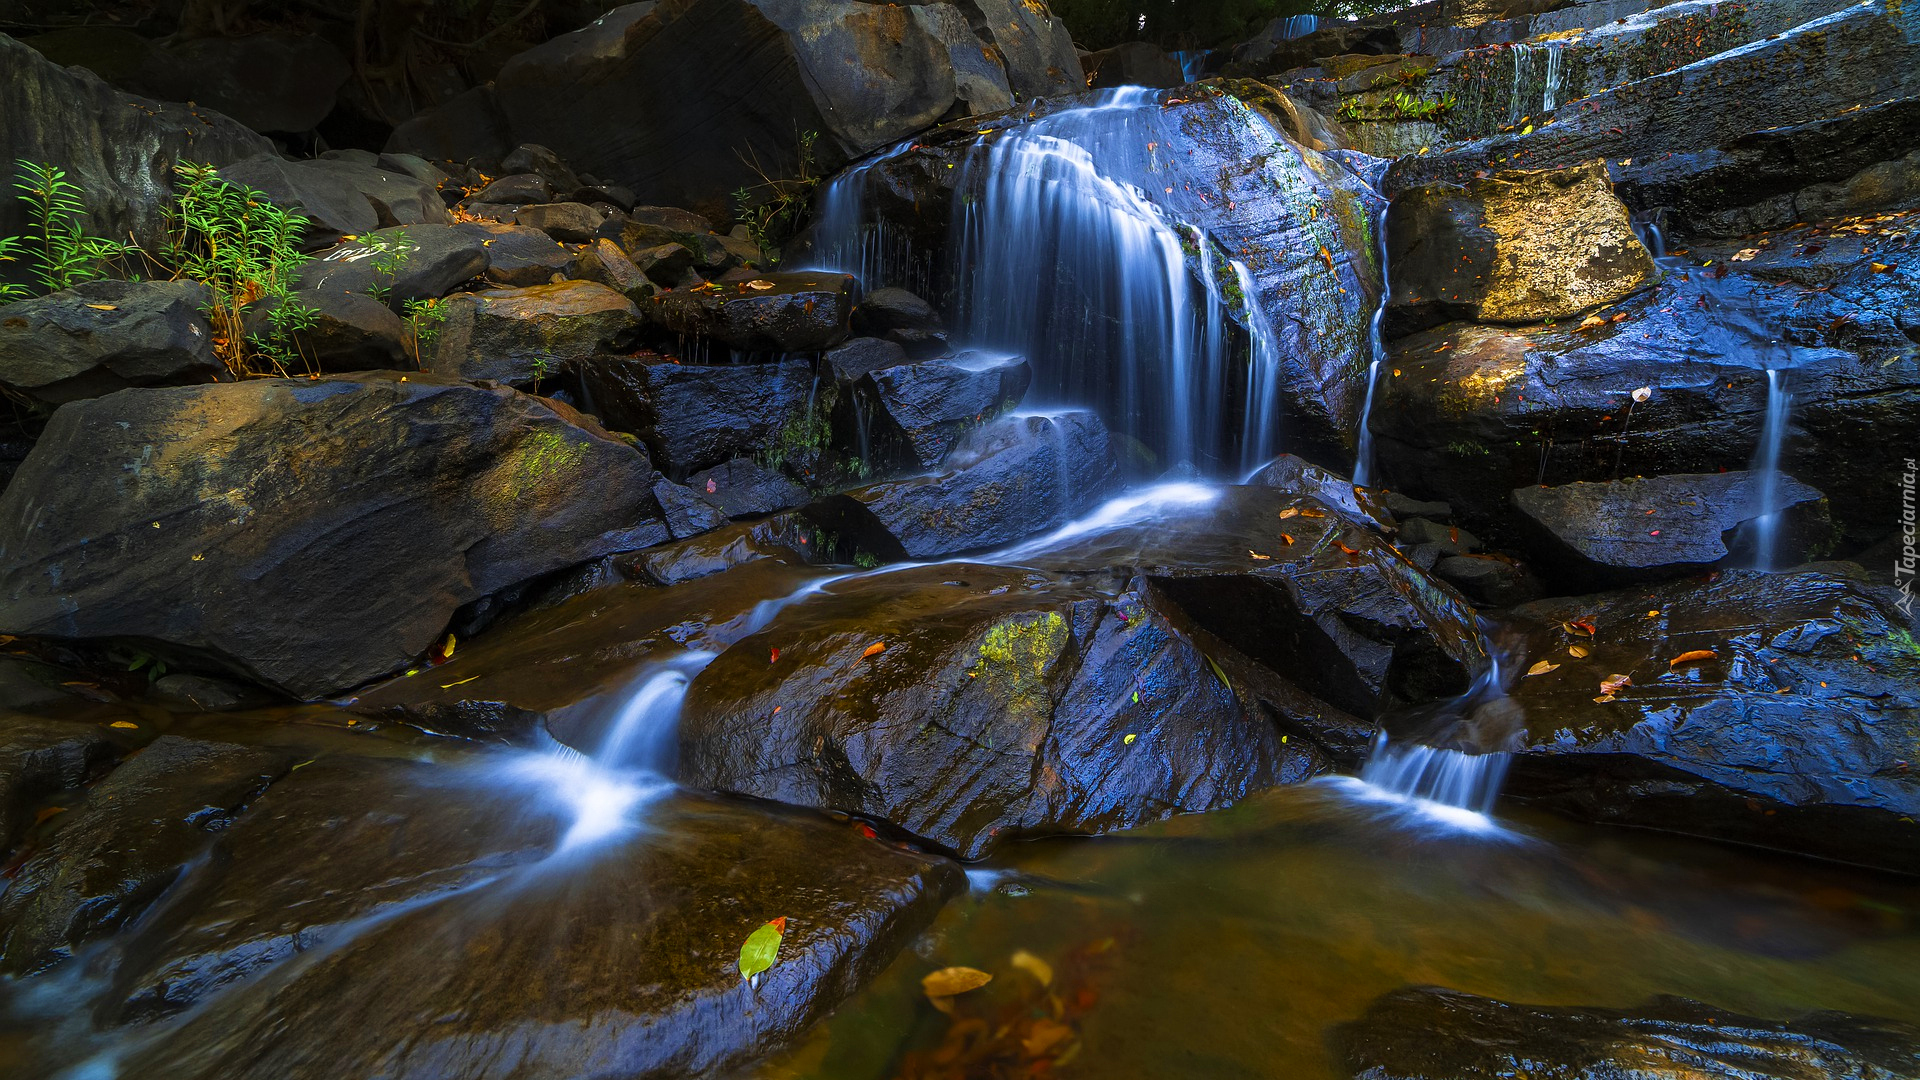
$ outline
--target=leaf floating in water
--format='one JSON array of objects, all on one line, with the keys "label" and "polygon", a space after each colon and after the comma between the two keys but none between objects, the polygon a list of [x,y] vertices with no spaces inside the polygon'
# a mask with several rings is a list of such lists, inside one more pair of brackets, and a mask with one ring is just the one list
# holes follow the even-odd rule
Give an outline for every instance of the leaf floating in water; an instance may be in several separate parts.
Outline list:
[{"label": "leaf floating in water", "polygon": [[929,974],[922,979],[923,990],[929,998],[956,996],[982,987],[992,980],[992,974],[969,967],[955,966],[941,969]]},{"label": "leaf floating in water", "polygon": [[1717,651],[1701,649],[1684,652],[1670,660],[1670,668],[1676,668],[1683,665],[1696,662],[1717,659]]},{"label": "leaf floating in water", "polygon": [[777,287],[775,283],[762,279],[755,279],[744,283],[743,288],[758,291],[762,291],[771,290]]},{"label": "leaf floating in water", "polygon": [[116,729],[138,729],[138,724],[131,722],[122,720],[112,722],[109,726]]},{"label": "leaf floating in water", "polygon": [[1600,689],[1603,694],[1610,696],[1616,694],[1624,688],[1632,685],[1631,675],[1615,673],[1609,676],[1601,682]]},{"label": "leaf floating in water", "polygon": [[1261,554],[1249,549],[1248,554],[1252,559],[1264,561],[1270,560],[1272,556]]},{"label": "leaf floating in water", "polygon": [[1281,541],[1286,545],[1290,546],[1295,543],[1295,538],[1290,534],[1282,533],[1280,536]]},{"label": "leaf floating in water", "polygon": [[1015,968],[1025,971],[1031,975],[1044,986],[1051,986],[1054,975],[1052,967],[1044,960],[1022,948],[1012,955],[1010,962]]},{"label": "leaf floating in water", "polygon": [[1591,653],[1587,647],[1579,645],[1573,645],[1568,648],[1568,652],[1573,658],[1578,659],[1585,658]]},{"label": "leaf floating in water", "polygon": [[738,965],[741,977],[757,988],[757,976],[774,965],[784,933],[787,917],[779,917],[759,927],[749,935],[741,949]]},{"label": "leaf floating in water", "polygon": [[875,642],[867,647],[862,654],[862,659],[870,658],[885,651],[886,647],[885,642]]},{"label": "leaf floating in water", "polygon": [[1552,663],[1548,661],[1542,660],[1532,665],[1528,670],[1526,676],[1535,676],[1545,674],[1558,669],[1560,665]]},{"label": "leaf floating in water", "polygon": [[1563,630],[1570,634],[1579,634],[1590,637],[1596,635],[1597,629],[1592,622],[1585,620],[1573,620],[1562,624]]}]

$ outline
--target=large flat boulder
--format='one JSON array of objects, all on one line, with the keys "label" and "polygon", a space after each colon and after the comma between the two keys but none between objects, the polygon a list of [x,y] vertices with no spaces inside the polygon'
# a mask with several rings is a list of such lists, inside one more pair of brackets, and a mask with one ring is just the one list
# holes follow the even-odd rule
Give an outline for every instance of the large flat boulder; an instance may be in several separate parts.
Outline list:
[{"label": "large flat boulder", "polygon": [[312,247],[326,246],[344,236],[372,232],[380,228],[419,224],[447,224],[451,220],[435,186],[403,173],[344,159],[287,160],[267,152],[220,168],[220,178],[260,191],[281,208],[299,211],[309,219],[305,241]]},{"label": "large flat boulder", "polygon": [[1501,172],[1460,185],[1434,184],[1411,188],[1396,196],[1387,216],[1387,248],[1392,297],[1386,315],[1391,333],[1402,334],[1452,319],[1499,323],[1523,323],[1562,320],[1622,299],[1651,284],[1660,272],[1634,231],[1626,207],[1615,197],[1603,162],[1565,169]]},{"label": "large flat boulder", "polygon": [[1228,805],[1259,787],[1312,774],[1318,763],[1307,747],[1281,743],[1280,731],[1245,707],[1171,611],[1142,585],[1105,592],[1007,568],[944,564],[854,579],[785,609],[758,632],[735,643],[692,681],[680,730],[681,778],[694,786],[881,818],[927,843],[970,860],[1017,836],[1108,831],[1167,816]]},{"label": "large flat boulder", "polygon": [[262,380],[205,387],[125,391],[60,409],[0,502],[0,626],[4,632],[60,639],[141,638],[183,660],[223,667],[300,698],[339,692],[407,665],[442,635],[457,608],[541,573],[666,538],[650,491],[655,475],[643,454],[535,398],[419,374],[324,380]]},{"label": "large flat boulder", "polygon": [[[1703,581],[1632,587],[1590,596],[1538,601],[1512,610],[1511,621],[1524,635],[1525,659],[1558,666],[1520,680],[1512,691],[1530,733],[1509,778],[1509,793],[1589,820],[1685,833],[1913,873],[1920,872],[1920,773],[1910,762],[1920,731],[1920,657],[1896,594],[1840,572],[1806,570],[1776,574],[1730,570]],[[1631,684],[1608,691],[1600,684],[1616,674],[1630,677]]]},{"label": "large flat boulder", "polygon": [[159,386],[217,382],[227,370],[214,354],[212,331],[202,311],[212,300],[206,287],[192,282],[130,282],[102,279],[46,296],[0,306],[0,386],[49,407],[134,386]]},{"label": "large flat boulder", "polygon": [[639,331],[640,313],[631,300],[603,285],[586,281],[567,281],[562,283],[461,294],[442,301],[446,316],[424,365],[428,370],[471,381],[494,380],[522,387],[553,379],[597,354],[622,345]]},{"label": "large flat boulder", "polygon": [[[8,118],[0,133],[0,160],[51,163],[65,170],[86,195],[90,230],[95,236],[128,237],[157,250],[164,237],[175,162],[184,161],[222,166],[272,149],[268,140],[212,109],[153,101],[117,91],[85,68],[62,68],[24,44],[0,34],[0,114]],[[26,204],[15,198],[0,199],[0,237],[28,233]]]},{"label": "large flat boulder", "polygon": [[708,338],[736,350],[778,353],[818,352],[847,340],[857,282],[849,275],[820,272],[800,273],[769,273],[745,280],[672,290],[654,296],[643,310],[654,323],[692,343]]},{"label": "large flat boulder", "polygon": [[409,301],[438,299],[489,269],[491,248],[486,236],[444,225],[420,224],[384,229],[339,245],[295,269],[298,289],[358,293],[382,298],[398,311]]}]

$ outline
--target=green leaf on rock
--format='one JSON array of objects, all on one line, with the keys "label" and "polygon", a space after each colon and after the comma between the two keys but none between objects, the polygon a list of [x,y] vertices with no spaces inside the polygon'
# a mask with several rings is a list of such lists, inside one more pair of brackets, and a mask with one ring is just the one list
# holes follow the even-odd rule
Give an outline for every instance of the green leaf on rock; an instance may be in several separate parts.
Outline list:
[{"label": "green leaf on rock", "polygon": [[746,940],[742,947],[739,960],[739,970],[743,979],[753,982],[758,975],[773,966],[782,940],[787,919],[781,916],[757,928]]}]

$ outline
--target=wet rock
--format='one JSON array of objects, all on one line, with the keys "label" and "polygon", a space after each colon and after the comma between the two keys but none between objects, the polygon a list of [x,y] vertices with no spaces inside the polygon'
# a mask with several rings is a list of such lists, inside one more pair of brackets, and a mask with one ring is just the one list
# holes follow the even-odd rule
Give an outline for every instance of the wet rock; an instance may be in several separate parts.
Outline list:
[{"label": "wet rock", "polygon": [[1396,543],[1402,547],[1434,546],[1446,556],[1470,554],[1480,552],[1482,544],[1473,534],[1457,526],[1446,525],[1423,518],[1410,518],[1401,524],[1395,536]]},{"label": "wet rock", "polygon": [[[86,69],[62,68],[16,40],[0,34],[0,114],[8,118],[0,133],[0,160],[57,163],[86,194],[94,234],[133,240],[157,251],[167,233],[174,164],[184,160],[223,166],[271,150],[269,141],[218,112],[190,105],[164,104],[116,91]],[[26,235],[29,230],[26,203],[13,198],[0,199],[0,236]]]},{"label": "wet rock", "polygon": [[543,177],[529,172],[498,177],[471,197],[470,202],[492,205],[519,206],[548,203],[554,196],[554,186]]},{"label": "wet rock", "polygon": [[827,351],[824,358],[835,378],[844,383],[850,383],[871,372],[904,364],[908,358],[906,349],[898,343],[871,337],[857,337]]},{"label": "wet rock", "polygon": [[1389,332],[1397,336],[1453,319],[1514,324],[1567,318],[1622,299],[1654,282],[1660,272],[1635,234],[1626,207],[1615,197],[1603,162],[1556,170],[1499,172],[1461,187],[1440,183],[1405,190],[1395,197],[1387,217],[1387,243],[1392,292],[1387,314]]},{"label": "wet rock", "polygon": [[119,750],[99,725],[10,715],[0,718],[0,848],[11,852],[30,821],[35,802],[63,791],[82,786],[97,769],[118,756]]},{"label": "wet rock", "polygon": [[949,358],[924,361],[869,371],[855,384],[854,392],[860,414],[855,422],[866,424],[862,447],[869,461],[895,462],[913,470],[935,468],[968,430],[1018,405],[1033,377],[1030,365],[1023,358],[972,352]]},{"label": "wet rock", "polygon": [[[679,227],[684,219],[677,212],[669,215],[648,215],[670,219],[668,224],[631,219],[610,219],[600,227],[599,236],[612,240],[640,263],[652,253],[669,245],[679,245],[688,251],[691,266],[709,276],[715,277],[748,261],[759,262],[760,252],[751,244],[746,244],[744,256],[735,249],[736,242],[708,231],[692,231]],[[658,252],[668,256],[672,252]]]},{"label": "wet rock", "polygon": [[1247,486],[1266,487],[1293,494],[1311,496],[1336,509],[1350,522],[1367,527],[1390,530],[1394,525],[1394,516],[1381,496],[1368,489],[1358,488],[1348,479],[1291,454],[1282,454],[1251,474],[1246,481]]},{"label": "wet rock", "polygon": [[808,499],[806,490],[783,475],[746,458],[736,458],[718,466],[692,475],[688,482],[694,492],[732,518],[755,516],[800,505]]},{"label": "wet rock", "polygon": [[579,278],[606,286],[637,304],[651,298],[657,287],[646,275],[616,244],[604,239],[599,239],[588,245],[581,253],[577,271]]},{"label": "wet rock", "polygon": [[685,283],[688,276],[693,270],[695,257],[692,250],[678,243],[667,243],[639,249],[630,253],[633,263],[653,282],[665,288],[677,287]]},{"label": "wet rock", "polygon": [[399,311],[407,302],[441,298],[488,269],[490,247],[484,242],[488,237],[448,226],[421,224],[388,229],[342,244],[296,269],[297,288],[377,295]]},{"label": "wet rock", "polygon": [[498,162],[513,149],[506,131],[506,124],[490,83],[469,89],[434,107],[422,110],[397,126],[383,148],[388,153],[411,153],[430,160],[489,164]]},{"label": "wet rock", "polygon": [[1454,516],[1450,505],[1444,502],[1417,500],[1398,492],[1387,491],[1382,496],[1382,503],[1391,514],[1401,518],[1424,517],[1435,521],[1450,522]]},{"label": "wet rock", "polygon": [[193,384],[218,381],[227,369],[214,355],[211,330],[200,310],[211,301],[206,287],[190,282],[129,282],[101,280],[42,297],[0,306],[0,386],[44,406],[103,395],[126,387]]},{"label": "wet rock", "polygon": [[945,351],[946,338],[944,324],[937,311],[924,299],[904,289],[888,287],[874,290],[863,298],[854,313],[854,327],[862,334],[894,341],[907,348],[911,355],[936,355]]},{"label": "wet rock", "polygon": [[410,176],[344,160],[287,161],[273,154],[261,154],[219,169],[220,178],[263,192],[276,206],[298,210],[310,219],[306,239],[310,246],[328,245],[344,235],[357,235],[385,227],[418,224],[447,224],[450,218],[436,189]]},{"label": "wet rock", "polygon": [[523,144],[508,153],[500,162],[503,173],[516,175],[533,174],[546,182],[556,191],[574,191],[582,186],[581,178],[550,149],[538,144]]},{"label": "wet rock", "polygon": [[595,239],[597,231],[606,219],[604,215],[590,206],[575,202],[523,205],[515,214],[515,223],[541,231],[559,242],[584,243]]},{"label": "wet rock", "polygon": [[1358,1020],[1342,1026],[1333,1038],[1348,1074],[1359,1080],[1491,1080],[1526,1073],[1584,1080],[1615,1076],[1667,1080],[1698,1076],[1737,1076],[1754,1080],[1854,1080],[1903,1075],[1920,1068],[1920,1029],[1898,1022],[1823,1011],[1784,1021],[1755,1018],[1679,997],[1661,996],[1631,1009],[1521,1005],[1435,987],[1408,987],[1382,996]]},{"label": "wet rock", "polygon": [[654,486],[654,494],[673,539],[682,540],[726,525],[729,521],[726,514],[701,498],[690,488],[661,479]]},{"label": "wet rock", "polygon": [[[401,381],[382,374],[324,380],[261,380],[199,388],[131,390],[60,409],[0,501],[0,622],[7,633],[71,639],[140,637],[173,656],[222,667],[300,698],[335,693],[407,665],[442,635],[456,608],[533,576],[659,538],[650,489],[655,475],[642,454],[555,411],[563,408],[501,388],[482,388],[416,373]],[[430,438],[433,454],[406,450]]]},{"label": "wet rock", "polygon": [[1130,86],[1165,88],[1180,86],[1187,82],[1180,65],[1163,50],[1148,42],[1134,41],[1089,54],[1083,58],[1090,88],[1097,89]]},{"label": "wet rock", "polygon": [[[385,303],[363,294],[322,289],[292,293],[290,299],[310,312],[310,325],[292,334],[294,346],[302,361],[318,371],[336,373],[385,369],[413,369],[416,365],[408,352],[409,331],[405,323]],[[249,335],[259,339],[271,333],[270,313],[280,305],[278,300],[267,300],[248,311],[246,322]]]},{"label": "wet rock", "polygon": [[[1022,564],[1062,571],[1090,571],[1113,568],[1147,577],[1205,631],[1344,715],[1371,718],[1395,708],[1460,695],[1486,662],[1471,609],[1454,591],[1419,570],[1369,528],[1348,523],[1331,506],[1316,499],[1255,487],[1204,488],[1173,486],[1149,490],[1121,514],[1041,551],[1021,551]],[[1325,739],[1336,754],[1360,753],[1345,727],[1321,732],[1313,713],[1299,714],[1294,729]]]},{"label": "wet rock", "polygon": [[26,862],[0,899],[0,969],[15,976],[35,973],[68,958],[79,945],[109,934],[137,917],[205,847],[209,834],[225,826],[249,801],[295,763],[290,752],[181,738],[168,734],[129,758],[91,790],[84,805],[68,814],[50,843]]},{"label": "wet rock", "polygon": [[[1537,527],[1540,558],[1569,585],[1605,584],[1681,576],[1756,557],[1757,520],[1764,515],[1765,476],[1744,471],[1712,474],[1687,474],[1514,490],[1514,506]],[[1774,562],[1790,565],[1829,551],[1837,537],[1827,513],[1826,502],[1818,491],[1785,475],[1775,479],[1778,520]]]},{"label": "wet rock", "polygon": [[199,675],[176,673],[162,676],[154,681],[150,689],[151,696],[168,705],[192,712],[220,712],[272,704],[270,697],[256,688],[222,679]]},{"label": "wet rock", "polygon": [[488,282],[507,287],[528,287],[551,284],[572,276],[578,266],[578,258],[557,242],[537,230],[515,225],[465,222],[455,228],[477,239],[485,246],[489,261],[483,275]]},{"label": "wet rock", "polygon": [[[127,1065],[146,1074],[194,1078],[285,1078],[324,1060],[328,1070],[501,1078],[520,1073],[577,1077],[607,1070],[650,1080],[725,1073],[790,1041],[887,965],[932,919],[946,899],[965,890],[965,877],[954,864],[864,839],[844,824],[677,796],[651,810],[648,837],[620,838],[561,872],[525,867],[506,882],[395,914],[337,949],[264,976],[271,992],[229,994]],[[772,911],[787,918],[778,962],[751,986],[738,974],[740,944]],[[396,1047],[386,1024],[395,1013],[441,1018],[429,1033]],[[289,837],[335,849],[333,838],[312,828]],[[237,873],[217,893],[245,903]],[[528,932],[530,927],[557,925],[570,928],[560,936]],[[469,828],[493,817],[469,809]]]},{"label": "wet rock", "polygon": [[711,339],[740,350],[779,353],[814,352],[835,346],[848,337],[856,281],[849,275],[821,272],[766,273],[747,280],[690,289],[678,289],[654,297],[645,310],[649,319],[684,338]]},{"label": "wet rock", "polygon": [[426,365],[433,372],[470,381],[488,379],[523,387],[552,379],[597,354],[623,344],[639,329],[639,312],[632,301],[605,286],[585,281],[569,281],[550,285],[462,294],[442,301],[446,316]]},{"label": "wet rock", "polygon": [[654,461],[671,476],[681,476],[773,448],[793,425],[804,425],[814,381],[810,366],[800,360],[756,365],[684,365],[654,357],[601,357],[582,367],[582,380],[599,416],[614,429],[632,432],[646,443]]},{"label": "wet rock", "polygon": [[1870,478],[1892,474],[1904,456],[1895,448],[1920,442],[1920,361],[1900,348],[1852,337],[1847,313],[1866,320],[1868,310],[1795,284],[1689,271],[1670,275],[1658,288],[1616,306],[1623,320],[1585,331],[1563,326],[1528,333],[1457,322],[1397,341],[1381,374],[1372,422],[1382,477],[1398,489],[1450,502],[1457,521],[1497,544],[1523,540],[1510,495],[1518,487],[1748,468],[1758,450],[1769,398],[1768,366],[1779,369],[1784,391],[1793,394],[1792,425],[1783,449],[1782,470],[1828,495],[1836,522],[1864,539],[1880,535],[1898,515],[1891,487]]},{"label": "wet rock", "polygon": [[1307,755],[1280,743],[1278,731],[1249,713],[1143,585],[1110,593],[1053,583],[1018,570],[949,563],[850,581],[783,611],[763,630],[736,643],[696,677],[688,693],[680,731],[681,779],[696,786],[880,818],[942,849],[973,859],[1020,835],[1113,830],[1168,815],[1226,805],[1259,787],[1310,772]]},{"label": "wet rock", "polygon": [[[1520,680],[1512,694],[1524,710],[1530,739],[1510,778],[1509,792],[1584,819],[1678,832],[1918,873],[1913,820],[1920,819],[1920,771],[1910,767],[1911,749],[1920,737],[1920,658],[1894,594],[1838,572],[1806,570],[1776,574],[1729,570],[1705,581],[1631,587],[1582,598],[1544,600],[1512,610],[1510,621],[1524,631],[1527,658],[1559,664],[1558,669]],[[1607,695],[1599,684],[1614,673],[1631,677],[1632,683]],[[1578,620],[1597,628],[1592,636],[1567,627]],[[1576,643],[1590,653],[1577,660],[1566,649]],[[1674,660],[1704,650],[1712,657]]]},{"label": "wet rock", "polygon": [[934,558],[1001,546],[1064,524],[1099,503],[1118,482],[1118,467],[1105,427],[1092,412],[1070,411],[1047,415],[1009,416],[972,431],[951,450],[940,473],[870,485],[817,501],[803,512],[821,527],[842,537],[860,551],[888,560]]},{"label": "wet rock", "polygon": [[1434,575],[1454,588],[1478,606],[1500,608],[1538,599],[1544,591],[1540,584],[1526,568],[1510,560],[1494,556],[1476,555],[1451,555],[1437,560],[1431,569]]}]

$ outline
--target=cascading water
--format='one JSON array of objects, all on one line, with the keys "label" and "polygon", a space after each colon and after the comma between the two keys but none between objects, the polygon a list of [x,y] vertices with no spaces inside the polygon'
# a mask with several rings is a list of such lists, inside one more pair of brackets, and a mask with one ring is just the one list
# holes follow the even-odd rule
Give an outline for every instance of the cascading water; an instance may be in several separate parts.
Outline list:
[{"label": "cascading water", "polygon": [[[1507,120],[1508,124],[1518,124],[1527,117],[1552,112],[1557,108],[1562,84],[1564,42],[1545,42],[1540,44],[1517,43],[1505,49],[1513,63],[1512,84]],[[1537,69],[1541,82],[1541,93],[1537,99],[1530,93]]]},{"label": "cascading water", "polygon": [[1763,570],[1776,569],[1780,508],[1781,455],[1789,423],[1792,398],[1786,387],[1786,373],[1778,368],[1768,368],[1768,400],[1759,449],[1754,465],[1760,484],[1759,516],[1752,522],[1756,568]]},{"label": "cascading water", "polygon": [[[1111,423],[1165,452],[1169,463],[1186,460],[1207,471],[1249,468],[1277,452],[1279,338],[1253,296],[1253,275],[1199,229],[1176,219],[1188,202],[1197,208],[1208,196],[1168,186],[1161,176],[1189,137],[1168,119],[1158,91],[1125,87],[1092,95],[1084,106],[1069,108],[981,139],[960,167],[950,249],[953,310],[961,341],[1030,358],[1036,373],[1036,399],[1097,404]],[[869,284],[901,284],[903,247],[862,212],[869,171],[902,151],[842,174],[823,195],[815,227],[817,267],[854,274]]]},{"label": "cascading water", "polygon": [[1319,27],[1319,16],[1311,14],[1287,16],[1281,22],[1280,32],[1277,41],[1289,41],[1316,32]]},{"label": "cascading water", "polygon": [[1180,50],[1169,53],[1170,58],[1180,66],[1183,80],[1189,84],[1203,78],[1208,50]]},{"label": "cascading water", "polygon": [[1374,481],[1374,450],[1370,424],[1379,374],[1386,356],[1384,337],[1384,320],[1391,298],[1392,287],[1387,232],[1388,211],[1383,207],[1376,220],[1375,231],[1382,287],[1379,303],[1370,321],[1368,338],[1370,354],[1366,388],[1356,434],[1356,460],[1351,480],[1355,486],[1370,486]]}]

